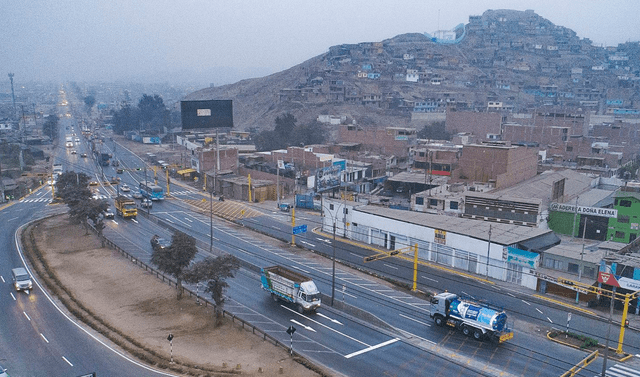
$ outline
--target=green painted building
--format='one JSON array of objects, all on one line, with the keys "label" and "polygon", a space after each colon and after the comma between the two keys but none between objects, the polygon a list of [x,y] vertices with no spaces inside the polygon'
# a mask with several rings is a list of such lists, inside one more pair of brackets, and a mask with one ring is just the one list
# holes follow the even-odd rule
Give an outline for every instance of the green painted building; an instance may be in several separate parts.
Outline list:
[{"label": "green painted building", "polygon": [[615,194],[614,208],[619,212],[617,218],[610,219],[609,224],[607,238],[616,242],[629,243],[636,239],[640,232],[639,228],[640,218],[640,187],[625,186],[620,188]]}]

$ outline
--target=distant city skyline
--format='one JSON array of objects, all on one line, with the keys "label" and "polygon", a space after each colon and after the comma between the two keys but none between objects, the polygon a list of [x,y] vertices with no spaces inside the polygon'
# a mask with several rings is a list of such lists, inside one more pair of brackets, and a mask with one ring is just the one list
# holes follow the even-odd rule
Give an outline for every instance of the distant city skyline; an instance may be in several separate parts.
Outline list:
[{"label": "distant city skyline", "polygon": [[532,10],[556,25],[573,29],[580,38],[589,38],[595,45],[614,46],[620,43],[640,41],[640,28],[636,20],[640,12],[640,2],[635,0],[613,0],[605,2],[567,0],[563,1],[539,0],[460,0],[456,2],[401,0],[301,2],[282,0],[274,3],[253,1],[239,3],[201,0],[174,2],[163,0],[123,1],[40,0],[33,2],[5,2],[0,8],[4,16],[0,29],[3,39],[0,44],[1,92],[9,87],[7,73],[12,72],[16,83],[34,81],[76,81],[97,82],[124,81],[213,84],[221,85],[282,71],[325,52],[333,45],[380,41],[407,33],[423,33],[451,29],[461,23],[467,24],[470,15],[480,15],[490,9]]}]

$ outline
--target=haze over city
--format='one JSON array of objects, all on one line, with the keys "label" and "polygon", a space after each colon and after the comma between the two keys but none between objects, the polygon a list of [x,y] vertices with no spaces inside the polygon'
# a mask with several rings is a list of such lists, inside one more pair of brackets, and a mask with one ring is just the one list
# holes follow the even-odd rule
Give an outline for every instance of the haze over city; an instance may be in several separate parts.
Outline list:
[{"label": "haze over city", "polygon": [[461,23],[468,23],[469,15],[480,15],[488,9],[532,10],[555,24],[573,29],[580,38],[589,38],[596,45],[613,46],[623,42],[640,40],[637,16],[640,12],[640,2],[629,0],[599,2],[538,0],[534,1],[479,1],[463,0],[455,2],[417,1],[348,1],[299,2],[287,0],[277,2],[169,1],[62,1],[6,2],[0,7],[4,16],[0,29],[3,39],[0,45],[0,64],[5,72],[14,72],[16,81],[97,81],[192,82],[204,85],[221,85],[247,78],[263,76],[286,69],[327,51],[333,45],[384,40],[405,33],[420,33],[451,29]]}]

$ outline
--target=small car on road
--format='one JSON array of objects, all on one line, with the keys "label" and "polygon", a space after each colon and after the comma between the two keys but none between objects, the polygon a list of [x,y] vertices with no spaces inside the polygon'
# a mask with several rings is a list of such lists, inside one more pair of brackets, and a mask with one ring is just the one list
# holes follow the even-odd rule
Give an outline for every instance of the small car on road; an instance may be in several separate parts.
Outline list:
[{"label": "small car on road", "polygon": [[130,187],[125,183],[121,186],[120,190],[124,192],[130,192]]}]

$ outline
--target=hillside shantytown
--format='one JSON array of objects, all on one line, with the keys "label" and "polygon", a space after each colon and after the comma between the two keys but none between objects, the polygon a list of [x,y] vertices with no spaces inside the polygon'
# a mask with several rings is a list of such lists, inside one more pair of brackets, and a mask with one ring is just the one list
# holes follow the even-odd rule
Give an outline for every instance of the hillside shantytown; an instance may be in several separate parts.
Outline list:
[{"label": "hillside shantytown", "polygon": [[[322,213],[322,229],[352,240],[394,250],[418,244],[422,260],[542,291],[573,292],[563,282],[569,279],[596,285],[599,271],[616,274],[623,293],[635,292],[640,282],[640,184],[638,180],[640,133],[640,43],[631,41],[614,47],[599,47],[569,29],[555,24],[532,11],[488,10],[449,30],[401,35],[382,41],[332,46],[326,52],[289,69],[264,77],[208,88],[146,88],[124,84],[96,85],[74,83],[72,89],[91,109],[80,123],[98,152],[108,132],[146,150],[146,163],[167,172],[167,176],[230,200],[287,203],[298,209]],[[58,104],[54,86],[24,85],[12,96],[2,98],[2,201],[18,200],[49,176],[48,159],[41,146],[54,142],[44,126]],[[181,101],[232,100],[234,128],[218,132],[184,131],[179,112]],[[34,103],[34,110],[18,113],[17,107]],[[640,300],[630,302],[637,316],[640,311]],[[139,109],[141,117],[129,117]],[[593,300],[588,294],[578,299]]]}]

